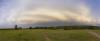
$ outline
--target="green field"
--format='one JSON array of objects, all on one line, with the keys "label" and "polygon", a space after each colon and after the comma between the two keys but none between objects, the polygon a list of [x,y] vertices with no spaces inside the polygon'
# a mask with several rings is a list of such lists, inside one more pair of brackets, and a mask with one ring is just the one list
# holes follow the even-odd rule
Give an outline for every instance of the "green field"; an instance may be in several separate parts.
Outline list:
[{"label": "green field", "polygon": [[94,36],[90,34],[85,30],[47,30],[37,29],[39,30],[34,29],[32,30],[0,30],[0,41],[100,41],[100,39],[99,39]]},{"label": "green field", "polygon": [[94,32],[100,35],[100,30],[93,30]]}]

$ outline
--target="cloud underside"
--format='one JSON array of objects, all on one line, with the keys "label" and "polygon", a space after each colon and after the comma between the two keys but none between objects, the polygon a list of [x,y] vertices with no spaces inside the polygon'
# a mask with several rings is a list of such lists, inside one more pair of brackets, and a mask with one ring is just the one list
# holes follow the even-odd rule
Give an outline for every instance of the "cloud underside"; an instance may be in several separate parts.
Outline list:
[{"label": "cloud underside", "polygon": [[[10,20],[10,21],[23,24],[30,24],[34,23],[32,24],[37,23],[42,23],[40,22],[45,23],[46,22],[47,23],[56,21],[65,22],[71,22],[75,23],[76,22],[82,23],[86,23],[87,24],[88,23],[89,24],[93,21],[92,18],[89,13],[90,11],[88,9],[84,8],[82,12],[79,8],[79,10],[73,10],[69,9],[63,10],[57,10],[59,9],[55,10],[57,9],[43,8],[37,8],[32,10],[26,11],[28,10],[24,11],[23,11],[19,13],[18,13],[12,18],[10,18],[14,20]],[[53,22],[52,24],[54,24]],[[73,21],[74,21],[74,22],[73,22]]]},{"label": "cloud underside", "polygon": [[[13,14],[12,12],[9,17],[7,19],[8,22],[12,22],[20,24],[32,24],[37,25],[35,24],[40,25],[58,25],[73,24],[90,24],[94,23],[94,20],[90,13],[91,13],[91,12],[88,6],[84,4],[80,4],[75,6],[74,8],[72,5],[72,4],[66,6],[64,5],[51,6],[50,4],[48,5],[44,4],[45,2],[42,4],[41,5],[41,1],[40,4],[38,3],[38,4],[35,5],[38,5],[39,4],[39,5],[40,6],[32,6],[34,5],[29,6],[30,3],[31,5],[30,1],[24,1],[26,2],[22,2],[24,3],[17,7],[20,9],[15,10],[17,9],[11,9],[13,10]],[[75,5],[74,3],[73,5]],[[17,8],[16,6],[15,8]]]}]

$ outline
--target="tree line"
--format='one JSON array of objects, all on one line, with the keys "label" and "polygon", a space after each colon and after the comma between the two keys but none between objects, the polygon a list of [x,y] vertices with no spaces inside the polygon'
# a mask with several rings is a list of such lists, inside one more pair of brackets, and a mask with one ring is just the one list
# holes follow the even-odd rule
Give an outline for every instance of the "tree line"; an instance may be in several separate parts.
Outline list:
[{"label": "tree line", "polygon": [[[50,29],[54,30],[59,29],[69,30],[73,30],[74,28],[74,30],[83,29],[100,29],[100,27],[98,26],[90,26],[84,25],[86,26],[57,26],[45,27],[33,27],[31,26],[25,29]],[[15,29],[17,30],[18,29],[24,29],[22,27],[18,27],[18,25],[15,25]]]}]

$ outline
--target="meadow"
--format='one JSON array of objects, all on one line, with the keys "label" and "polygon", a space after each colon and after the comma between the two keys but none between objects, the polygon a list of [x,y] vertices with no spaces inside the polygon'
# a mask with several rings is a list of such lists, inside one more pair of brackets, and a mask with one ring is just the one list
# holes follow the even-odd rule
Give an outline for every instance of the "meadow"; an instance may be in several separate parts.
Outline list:
[{"label": "meadow", "polygon": [[[48,29],[44,30],[45,29],[25,29],[23,30],[0,30],[0,41],[100,41],[100,39],[92,35],[85,30],[52,30]],[[100,33],[100,30],[98,30],[99,31]]]},{"label": "meadow", "polygon": [[100,30],[94,30],[92,31],[100,35]]}]

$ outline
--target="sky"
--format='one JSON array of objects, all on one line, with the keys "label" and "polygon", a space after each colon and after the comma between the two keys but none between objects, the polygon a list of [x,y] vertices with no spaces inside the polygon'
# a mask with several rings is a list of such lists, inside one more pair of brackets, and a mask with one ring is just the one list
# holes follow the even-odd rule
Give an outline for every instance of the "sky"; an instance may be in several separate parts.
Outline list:
[{"label": "sky", "polygon": [[70,25],[98,25],[99,27],[100,23],[100,13],[99,15],[100,11],[99,13],[100,9],[100,0],[0,0],[0,27],[7,27],[14,26],[16,24],[20,26],[26,26],[24,27],[29,26],[55,26]]}]

